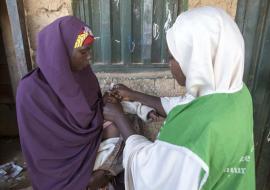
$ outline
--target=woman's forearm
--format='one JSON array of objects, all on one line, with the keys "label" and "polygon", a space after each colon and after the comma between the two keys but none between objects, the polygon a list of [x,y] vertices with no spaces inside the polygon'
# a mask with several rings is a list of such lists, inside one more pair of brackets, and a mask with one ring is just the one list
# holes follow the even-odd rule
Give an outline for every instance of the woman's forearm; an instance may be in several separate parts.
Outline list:
[{"label": "woman's forearm", "polygon": [[161,103],[160,97],[153,96],[142,93],[137,91],[133,91],[133,92],[130,98],[132,99],[130,100],[141,102],[143,104],[153,108],[157,111],[158,114],[164,117],[166,117],[166,112],[165,112]]},{"label": "woman's forearm", "polygon": [[122,115],[115,119],[115,121],[114,121],[117,127],[121,134],[125,141],[129,136],[136,134],[128,118],[126,117],[128,116]]}]

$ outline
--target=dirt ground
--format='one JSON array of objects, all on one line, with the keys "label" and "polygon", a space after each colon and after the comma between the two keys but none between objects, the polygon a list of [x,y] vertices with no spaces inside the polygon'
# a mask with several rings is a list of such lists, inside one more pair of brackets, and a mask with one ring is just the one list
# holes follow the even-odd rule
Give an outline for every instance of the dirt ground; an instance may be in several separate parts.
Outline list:
[{"label": "dirt ground", "polygon": [[18,137],[12,137],[14,138],[8,137],[0,137],[0,165],[7,164],[5,163],[13,162],[20,166],[24,168],[22,172],[17,176],[14,178],[10,178],[4,181],[0,181],[0,190],[32,190],[27,174],[26,164],[25,163],[22,156],[20,145]]}]

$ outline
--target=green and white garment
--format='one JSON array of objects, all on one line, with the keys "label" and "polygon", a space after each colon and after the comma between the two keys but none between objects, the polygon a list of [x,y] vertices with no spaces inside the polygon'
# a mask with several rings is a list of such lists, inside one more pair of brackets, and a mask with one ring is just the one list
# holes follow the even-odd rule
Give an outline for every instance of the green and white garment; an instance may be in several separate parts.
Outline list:
[{"label": "green and white garment", "polygon": [[201,7],[184,12],[178,17],[173,25],[167,32],[166,36],[168,47],[172,55],[179,64],[186,79],[186,87],[187,93],[184,97],[160,98],[164,109],[167,113],[167,117],[156,142],[151,142],[141,135],[132,135],[127,139],[124,151],[123,163],[125,170],[125,180],[126,190],[218,190],[255,190],[254,154],[253,135],[253,120],[252,101],[249,91],[242,81],[244,68],[244,40],[236,24],[226,12],[218,8],[210,7]]},{"label": "green and white garment", "polygon": [[[177,105],[170,111],[166,120],[158,138],[154,143],[139,135],[134,135],[128,138],[124,152],[124,165],[126,173],[126,189],[171,190],[192,190],[203,189],[228,190],[232,189],[239,190],[255,190],[254,157],[253,136],[252,105],[251,97],[245,85],[242,90],[230,94],[222,93],[203,96],[183,105]],[[175,102],[175,98],[162,98],[163,108],[170,107]]]}]

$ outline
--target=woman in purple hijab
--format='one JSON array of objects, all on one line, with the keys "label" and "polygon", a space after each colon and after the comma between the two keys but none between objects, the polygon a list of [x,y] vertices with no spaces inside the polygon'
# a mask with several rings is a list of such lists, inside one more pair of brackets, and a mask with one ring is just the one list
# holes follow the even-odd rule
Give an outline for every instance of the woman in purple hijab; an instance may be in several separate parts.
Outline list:
[{"label": "woman in purple hijab", "polygon": [[20,83],[17,92],[17,112],[21,144],[24,156],[27,162],[32,183],[34,189],[45,190],[82,190],[87,188],[90,179],[99,145],[101,140],[103,119],[102,110],[102,98],[99,85],[96,77],[89,66],[89,61],[90,55],[89,50],[93,40],[93,37],[90,30],[83,22],[72,16],[67,16],[58,19],[46,27],[38,34],[37,57],[37,63],[38,67],[23,78]]}]

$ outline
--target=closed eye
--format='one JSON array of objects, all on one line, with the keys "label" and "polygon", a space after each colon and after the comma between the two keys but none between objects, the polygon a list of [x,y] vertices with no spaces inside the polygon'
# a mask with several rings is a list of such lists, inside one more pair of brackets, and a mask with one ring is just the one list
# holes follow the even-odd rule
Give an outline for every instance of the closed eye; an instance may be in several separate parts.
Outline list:
[{"label": "closed eye", "polygon": [[86,51],[81,51],[81,54],[84,55],[88,52]]},{"label": "closed eye", "polygon": [[81,49],[80,52],[83,56],[84,55],[88,53],[91,53],[91,47],[88,47]]}]

